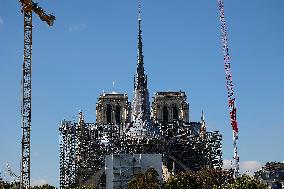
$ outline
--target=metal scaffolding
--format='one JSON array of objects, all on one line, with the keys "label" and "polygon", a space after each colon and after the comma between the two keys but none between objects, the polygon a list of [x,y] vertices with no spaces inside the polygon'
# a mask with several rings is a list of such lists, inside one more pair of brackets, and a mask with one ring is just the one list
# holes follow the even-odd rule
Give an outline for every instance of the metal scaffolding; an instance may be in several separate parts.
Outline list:
[{"label": "metal scaffolding", "polygon": [[[159,123],[153,124],[161,133],[158,137],[138,138],[134,138],[127,136],[122,128],[128,128],[122,125],[98,125],[91,123],[85,123],[81,112],[80,111],[78,123],[67,121],[62,121],[59,128],[60,136],[60,187],[63,188],[74,186],[84,185],[91,178],[93,178],[96,173],[104,171],[105,156],[112,154],[162,154],[164,163],[170,170],[175,169],[176,172],[191,170],[199,170],[203,168],[222,168],[222,158],[221,143],[222,137],[217,131],[213,132],[206,132],[205,137],[200,137],[198,133],[193,127],[182,122],[175,122],[171,124]],[[173,163],[176,166],[173,168]]]}]

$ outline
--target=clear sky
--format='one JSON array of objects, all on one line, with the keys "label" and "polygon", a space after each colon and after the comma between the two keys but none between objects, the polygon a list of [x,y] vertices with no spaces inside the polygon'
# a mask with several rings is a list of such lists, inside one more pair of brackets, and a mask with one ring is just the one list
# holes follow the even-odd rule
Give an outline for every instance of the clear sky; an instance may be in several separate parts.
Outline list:
[{"label": "clear sky", "polygon": [[[135,72],[137,51],[137,0],[88,0],[83,1],[65,0],[38,0],[39,5],[56,15],[57,19],[53,27],[49,27],[34,15],[33,20],[33,74],[31,150],[31,165],[32,183],[37,184],[46,182],[58,186],[59,168],[58,127],[60,120],[77,118],[78,110],[84,111],[86,122],[95,122],[95,106],[99,95],[102,91],[111,92],[113,80],[116,92],[127,93],[132,101],[133,91],[133,77]],[[175,0],[142,0],[142,29],[144,58],[150,94],[152,97],[155,91],[181,90],[186,92],[190,106],[190,121],[200,121],[201,110],[205,111],[208,130],[219,130],[223,135],[223,155],[226,165],[233,155],[232,140],[232,132],[229,121],[226,91],[218,7],[217,0]],[[283,145],[284,117],[283,83],[284,59],[284,0],[239,0],[237,1],[225,1],[225,11],[228,29],[229,44],[238,109],[239,135],[239,154],[243,171],[257,168],[268,161],[284,161]],[[21,71],[23,51],[23,17],[20,12],[20,5],[17,0],[0,0],[0,63],[1,67],[0,82],[0,171],[3,177],[6,162],[10,163],[12,168],[16,173],[20,172],[21,139],[20,90]]]}]

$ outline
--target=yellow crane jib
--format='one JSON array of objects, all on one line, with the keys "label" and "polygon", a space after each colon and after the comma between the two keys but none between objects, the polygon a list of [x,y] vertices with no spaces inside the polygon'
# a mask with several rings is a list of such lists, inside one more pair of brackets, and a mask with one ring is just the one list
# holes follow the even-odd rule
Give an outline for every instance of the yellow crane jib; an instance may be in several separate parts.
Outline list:
[{"label": "yellow crane jib", "polygon": [[38,6],[38,3],[36,3],[30,0],[19,0],[22,5],[23,10],[28,11],[32,11],[36,13],[40,18],[41,20],[46,22],[49,26],[51,26],[53,25],[56,18],[54,15],[50,14],[46,14],[46,13],[43,9],[42,7]]}]

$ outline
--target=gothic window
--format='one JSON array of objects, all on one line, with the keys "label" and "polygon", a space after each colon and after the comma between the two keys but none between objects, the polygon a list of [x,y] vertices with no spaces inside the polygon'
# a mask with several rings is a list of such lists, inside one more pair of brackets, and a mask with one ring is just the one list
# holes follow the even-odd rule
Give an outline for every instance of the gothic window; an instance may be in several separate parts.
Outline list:
[{"label": "gothic window", "polygon": [[178,108],[175,106],[174,105],[172,110],[173,112],[173,120],[178,120],[179,116]]},{"label": "gothic window", "polygon": [[166,106],[164,106],[163,109],[163,120],[164,122],[168,122],[168,110]]},{"label": "gothic window", "polygon": [[112,107],[109,103],[107,106],[106,114],[107,120],[107,124],[111,124],[112,122],[112,118],[111,120],[112,116]]},{"label": "gothic window", "polygon": [[115,115],[116,124],[120,124],[121,120],[120,114],[121,110],[120,106],[116,106]]}]

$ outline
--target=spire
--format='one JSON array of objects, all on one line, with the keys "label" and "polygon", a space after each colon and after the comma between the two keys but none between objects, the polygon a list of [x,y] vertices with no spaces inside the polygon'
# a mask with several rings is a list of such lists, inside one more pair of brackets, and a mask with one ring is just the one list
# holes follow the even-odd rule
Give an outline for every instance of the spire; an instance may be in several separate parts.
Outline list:
[{"label": "spire", "polygon": [[83,114],[81,110],[79,110],[79,118],[78,123],[84,123],[84,118]]},{"label": "spire", "polygon": [[79,115],[78,126],[79,128],[83,128],[84,122],[84,116],[82,111],[80,109],[79,111]]},{"label": "spire", "polygon": [[205,122],[205,115],[203,110],[202,109],[201,121],[204,122]]},{"label": "spire", "polygon": [[138,8],[138,47],[137,64],[137,73],[136,77],[135,88],[140,88],[142,86],[147,86],[147,81],[146,77],[144,73],[143,51],[142,37],[141,22],[141,5],[139,1]]},{"label": "spire", "polygon": [[203,138],[205,138],[206,134],[206,129],[205,116],[204,112],[202,109],[201,121],[200,136]]},{"label": "spire", "polygon": [[141,20],[142,22],[141,15],[141,6],[139,1],[138,6],[138,45],[137,64],[136,73],[134,79],[134,96],[132,106],[132,121],[136,120],[136,122],[142,121],[143,122],[150,119],[150,110],[149,95],[147,85],[147,76],[144,72],[143,49],[142,51],[143,46],[142,41],[142,37]]}]

